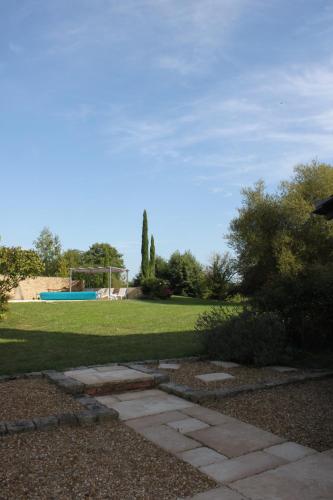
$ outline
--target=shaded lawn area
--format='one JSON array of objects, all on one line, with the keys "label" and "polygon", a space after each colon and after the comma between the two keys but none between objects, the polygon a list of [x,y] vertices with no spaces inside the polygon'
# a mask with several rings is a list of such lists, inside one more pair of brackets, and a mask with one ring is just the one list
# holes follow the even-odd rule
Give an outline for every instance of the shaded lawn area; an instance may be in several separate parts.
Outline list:
[{"label": "shaded lawn area", "polygon": [[[141,301],[137,300],[123,301],[89,302],[11,303],[5,319],[0,322],[0,373],[5,374],[52,369],[59,369],[89,364],[149,359],[158,359],[196,355],[200,353],[200,345],[193,332],[198,315],[219,302],[186,298],[174,297],[169,301]],[[225,306],[237,311],[239,305],[231,303]]]}]

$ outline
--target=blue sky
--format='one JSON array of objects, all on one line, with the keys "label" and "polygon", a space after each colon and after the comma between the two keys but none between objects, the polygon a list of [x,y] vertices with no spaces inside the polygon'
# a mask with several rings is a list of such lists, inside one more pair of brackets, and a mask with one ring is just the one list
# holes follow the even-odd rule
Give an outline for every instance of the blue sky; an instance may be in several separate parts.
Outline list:
[{"label": "blue sky", "polygon": [[64,248],[86,248],[95,241],[107,241],[120,249],[133,275],[139,268],[142,210],[147,208],[150,231],[154,233],[158,254],[167,257],[175,249],[190,250],[205,264],[213,251],[227,250],[224,236],[241,200],[240,189],[263,177],[269,189],[275,189],[280,180],[289,176],[295,164],[312,160],[333,161],[333,0],[109,0],[0,0],[0,119],[1,217],[0,232],[3,244],[29,247],[44,225],[59,234]]}]

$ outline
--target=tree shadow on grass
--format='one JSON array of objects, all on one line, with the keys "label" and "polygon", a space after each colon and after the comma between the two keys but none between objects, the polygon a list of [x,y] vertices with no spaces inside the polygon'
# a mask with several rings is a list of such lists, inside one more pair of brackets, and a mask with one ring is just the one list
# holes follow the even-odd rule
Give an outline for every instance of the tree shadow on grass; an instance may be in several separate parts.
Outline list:
[{"label": "tree shadow on grass", "polygon": [[176,296],[172,296],[171,300],[167,299],[164,300],[160,299],[139,299],[145,303],[158,304],[170,306],[203,306],[207,307],[214,306],[239,307],[243,306],[240,301],[222,301],[211,299],[203,299],[187,297]]},{"label": "tree shadow on grass", "polygon": [[0,329],[0,374],[9,374],[50,369],[61,369],[83,365],[113,362],[119,362],[149,359],[160,359],[195,355],[201,353],[201,346],[193,331],[156,333],[144,333],[113,335],[76,334],[72,333],[33,330],[29,331],[14,329]]}]

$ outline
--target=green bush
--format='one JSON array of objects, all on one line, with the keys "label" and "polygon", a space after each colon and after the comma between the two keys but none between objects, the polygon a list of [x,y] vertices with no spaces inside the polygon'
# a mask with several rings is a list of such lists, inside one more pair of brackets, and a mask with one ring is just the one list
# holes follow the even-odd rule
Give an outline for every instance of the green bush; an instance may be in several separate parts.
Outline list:
[{"label": "green bush", "polygon": [[223,308],[223,306],[215,307],[199,316],[196,326],[196,331],[202,343],[206,353],[210,358],[228,360],[238,362],[244,364],[253,364],[257,366],[262,366],[284,362],[286,361],[287,353],[287,340],[286,331],[284,323],[276,313],[266,312],[259,313],[251,310],[246,310],[238,315],[234,315]]},{"label": "green bush", "polygon": [[141,281],[141,286],[143,294],[145,298],[154,299],[167,299],[171,297],[172,293],[170,286],[168,281],[152,277],[145,279]]},{"label": "green bush", "polygon": [[333,264],[321,265],[317,264],[309,267],[295,276],[281,276],[273,282],[263,288],[256,295],[253,300],[254,307],[262,311],[272,311],[278,313],[285,323],[290,341],[294,347],[305,350],[321,350],[333,347]]}]

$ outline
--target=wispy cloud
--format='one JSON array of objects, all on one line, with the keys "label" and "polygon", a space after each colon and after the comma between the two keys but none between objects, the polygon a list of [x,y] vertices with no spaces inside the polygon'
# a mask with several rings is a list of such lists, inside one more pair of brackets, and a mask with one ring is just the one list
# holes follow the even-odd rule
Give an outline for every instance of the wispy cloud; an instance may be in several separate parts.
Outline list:
[{"label": "wispy cloud", "polygon": [[[177,109],[142,120],[129,119],[122,116],[121,125],[110,125],[107,132],[110,142],[118,148],[132,148],[144,156],[151,156],[155,160],[166,165],[198,170],[207,169],[216,170],[211,176],[203,175],[212,180],[217,172],[232,181],[237,175],[267,175],[271,178],[278,178],[287,163],[289,170],[296,162],[309,160],[315,156],[327,158],[333,155],[333,66],[329,60],[326,64],[316,64],[304,68],[286,67],[276,70],[247,76],[246,83],[241,94],[236,96],[231,93],[222,97],[215,91],[198,100],[189,101]],[[195,174],[192,179],[197,182],[201,175]]]}]

